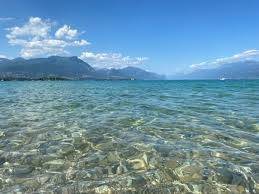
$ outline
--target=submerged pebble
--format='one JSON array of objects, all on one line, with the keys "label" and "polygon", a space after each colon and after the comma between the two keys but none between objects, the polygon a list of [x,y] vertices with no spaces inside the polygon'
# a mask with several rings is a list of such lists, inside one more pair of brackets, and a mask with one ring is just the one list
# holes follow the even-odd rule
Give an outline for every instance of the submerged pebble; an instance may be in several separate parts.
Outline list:
[{"label": "submerged pebble", "polygon": [[29,176],[29,174],[33,171],[33,167],[29,166],[16,166],[18,167],[14,167],[14,169],[12,171],[13,175],[18,177],[22,177]]}]

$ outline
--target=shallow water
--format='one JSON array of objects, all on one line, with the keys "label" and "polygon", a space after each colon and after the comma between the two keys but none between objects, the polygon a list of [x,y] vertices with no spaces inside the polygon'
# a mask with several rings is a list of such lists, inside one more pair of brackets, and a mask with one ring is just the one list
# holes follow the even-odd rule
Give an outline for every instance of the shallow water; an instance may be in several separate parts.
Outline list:
[{"label": "shallow water", "polygon": [[187,193],[259,193],[259,81],[54,81],[32,82],[0,82],[0,192],[5,193],[13,192],[28,193],[63,193],[97,193],[120,192]]}]

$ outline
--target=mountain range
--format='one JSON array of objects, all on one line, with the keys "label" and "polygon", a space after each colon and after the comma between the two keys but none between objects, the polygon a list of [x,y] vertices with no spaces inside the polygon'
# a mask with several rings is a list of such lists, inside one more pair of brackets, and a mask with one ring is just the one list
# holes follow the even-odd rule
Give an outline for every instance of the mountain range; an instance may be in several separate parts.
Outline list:
[{"label": "mountain range", "polygon": [[[105,68],[101,69],[95,68],[84,61],[75,56],[69,57],[52,56],[47,58],[38,58],[30,59],[18,58],[12,59],[0,58],[0,80],[43,80],[47,79],[62,80],[82,80],[86,79],[109,80],[130,80],[134,79],[141,80],[157,80],[166,79],[165,76],[154,73],[135,67],[128,67],[117,69],[113,68],[109,69]],[[241,61],[239,62],[223,64],[216,68],[210,69],[197,69],[188,73],[180,73],[167,77],[167,79],[179,80],[214,79],[259,79],[259,61]]]},{"label": "mountain range", "polygon": [[190,80],[194,80],[217,79],[259,79],[259,62],[257,61],[241,61],[239,62],[229,63],[223,64],[216,68],[210,69],[197,69],[189,73],[185,73],[185,74],[181,73],[170,76],[169,80],[170,79],[181,80],[185,79]]},{"label": "mountain range", "polygon": [[37,58],[31,59],[17,58],[10,60],[11,59],[0,58],[0,80],[31,80],[54,79],[76,80],[81,79],[113,79],[111,80],[117,79],[121,80],[128,79],[154,80],[160,79],[164,79],[164,77],[155,73],[149,72],[139,68],[133,67],[127,67],[119,69],[98,69],[94,68],[90,65],[77,57],[68,57],[53,56],[46,58]]}]

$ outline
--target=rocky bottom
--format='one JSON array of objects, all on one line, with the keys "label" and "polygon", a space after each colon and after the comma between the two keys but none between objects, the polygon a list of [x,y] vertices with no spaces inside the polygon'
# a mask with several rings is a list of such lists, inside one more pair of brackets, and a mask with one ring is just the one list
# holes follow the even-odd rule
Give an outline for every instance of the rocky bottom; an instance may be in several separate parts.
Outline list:
[{"label": "rocky bottom", "polygon": [[144,193],[259,193],[259,166],[255,163],[249,166],[244,167],[234,164],[238,161],[238,157],[230,159],[227,153],[219,153],[209,149],[198,150],[194,148],[188,149],[179,148],[179,146],[167,144],[161,141],[160,145],[156,144],[148,144],[136,143],[133,145],[124,144],[122,140],[115,141],[107,134],[97,137],[90,137],[81,133],[74,133],[72,138],[65,139],[57,133],[51,132],[47,142],[43,140],[34,145],[32,144],[21,144],[21,141],[16,141],[8,142],[8,146],[14,146],[17,150],[21,147],[26,148],[31,147],[28,152],[17,151],[0,153],[0,188],[3,193],[15,192],[18,193],[133,193],[137,192]]}]

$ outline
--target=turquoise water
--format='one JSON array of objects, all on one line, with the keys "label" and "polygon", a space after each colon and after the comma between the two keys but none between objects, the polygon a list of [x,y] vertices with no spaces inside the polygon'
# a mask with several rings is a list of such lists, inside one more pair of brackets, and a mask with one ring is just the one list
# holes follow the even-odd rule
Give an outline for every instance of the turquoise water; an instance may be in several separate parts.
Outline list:
[{"label": "turquoise water", "polygon": [[0,192],[41,193],[49,192],[60,193],[111,193],[116,192],[191,193],[259,193],[259,81],[43,81],[32,81],[30,82],[0,82]]}]

